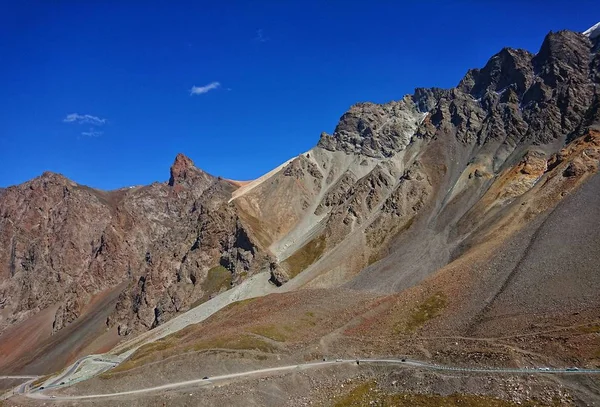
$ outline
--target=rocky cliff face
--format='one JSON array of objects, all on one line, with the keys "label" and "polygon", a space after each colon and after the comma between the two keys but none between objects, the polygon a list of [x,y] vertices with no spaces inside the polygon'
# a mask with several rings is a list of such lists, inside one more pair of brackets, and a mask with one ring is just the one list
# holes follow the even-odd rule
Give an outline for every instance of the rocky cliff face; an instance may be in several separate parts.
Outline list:
[{"label": "rocky cliff face", "polygon": [[[0,320],[0,328],[5,328],[51,305],[58,304],[53,327],[55,333],[76,320],[93,294],[126,282],[115,312],[106,323],[117,326],[121,335],[154,327],[202,298],[206,299],[217,292],[206,292],[209,285],[213,291],[226,289],[259,269],[261,261],[268,262],[240,222],[233,207],[227,203],[234,188],[230,183],[211,176],[196,168],[188,157],[178,155],[172,167],[169,182],[108,192],[95,190],[75,183],[57,174],[47,173],[27,183],[6,189],[0,200],[0,246],[9,249],[0,251],[0,301],[7,317]],[[230,274],[222,286],[204,284],[210,269],[220,265]]]},{"label": "rocky cliff face", "polygon": [[359,154],[375,158],[383,158],[390,157],[402,150],[408,145],[417,127],[424,116],[410,97],[406,97],[402,100],[381,105],[370,103],[360,103],[353,106],[341,118],[333,134],[322,133],[318,146],[331,151],[343,151],[349,154]]},{"label": "rocky cliff face", "polygon": [[[538,53],[505,48],[491,58],[483,68],[470,70],[454,89],[420,88],[400,101],[383,104],[363,103],[354,106],[342,116],[333,134],[322,133],[318,146],[296,159],[314,163],[310,173],[299,168],[294,174],[303,191],[310,190],[310,194],[296,194],[292,197],[276,188],[300,161],[294,161],[279,173],[272,176],[263,184],[245,193],[238,193],[234,203],[257,219],[274,216],[270,211],[303,195],[291,222],[267,243],[282,265],[277,274],[282,282],[308,268],[306,280],[298,279],[298,284],[335,285],[387,254],[389,244],[419,220],[414,230],[432,230],[436,238],[421,235],[414,240],[424,239],[428,243],[440,238],[437,260],[417,274],[412,283],[432,272],[458,254],[456,246],[463,237],[453,230],[470,207],[482,199],[489,188],[502,188],[494,205],[507,205],[533,187],[544,173],[532,168],[547,168],[551,159],[562,147],[585,134],[600,122],[597,37],[566,31],[548,33]],[[529,164],[518,170],[526,174],[498,187],[497,183],[503,173],[524,160]],[[470,218],[471,229],[463,228],[461,234],[469,234],[483,218]],[[251,209],[250,202],[259,202],[260,211]]]}]

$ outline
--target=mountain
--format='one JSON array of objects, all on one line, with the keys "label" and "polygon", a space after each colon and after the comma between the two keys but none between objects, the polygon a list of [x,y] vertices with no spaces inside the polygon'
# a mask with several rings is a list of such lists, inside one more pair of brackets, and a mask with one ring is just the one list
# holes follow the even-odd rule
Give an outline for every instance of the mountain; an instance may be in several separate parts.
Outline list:
[{"label": "mountain", "polygon": [[[337,286],[390,252],[390,258],[364,270],[352,286],[367,288],[376,285],[396,291],[415,284],[461,254],[462,241],[486,223],[488,217],[530,190],[550,168],[561,148],[595,128],[599,120],[597,91],[599,58],[586,36],[572,32],[549,33],[536,56],[524,50],[502,49],[481,69],[470,70],[455,89],[419,89],[400,101],[379,105],[368,103],[355,105],[343,115],[333,134],[322,134],[318,145],[259,182],[239,189],[233,195],[242,219],[258,219],[255,232],[278,260],[282,270],[282,282],[310,266],[293,285]],[[404,271],[388,270],[389,281],[371,278],[380,268],[388,269],[387,262],[406,265]],[[388,247],[404,231],[413,236],[410,240]],[[569,186],[587,171],[582,168],[571,176]],[[425,263],[413,261],[415,255],[425,259]],[[581,166],[578,159],[572,166]]]},{"label": "mountain", "polygon": [[[118,337],[150,329],[196,303],[207,299],[256,271],[267,258],[262,257],[231,206],[226,203],[235,187],[196,168],[190,159],[180,154],[175,159],[168,182],[104,192],[77,184],[58,174],[48,173],[21,185],[7,188],[0,199],[0,247],[6,248],[0,252],[1,273],[0,288],[3,316],[0,322],[3,337],[20,337],[19,332],[28,331],[28,322],[41,313],[46,313],[43,323],[35,321],[39,330],[46,326],[41,337],[47,340],[94,310],[89,307],[97,298],[114,297],[94,325],[112,328],[117,335],[108,335],[102,346],[114,344]],[[5,338],[0,346],[4,354],[0,365],[13,362],[23,355],[8,346],[11,341]],[[87,326],[82,331],[96,328]]]},{"label": "mountain", "polygon": [[[203,303],[232,286],[241,287],[259,272],[266,272],[279,293],[225,307],[207,319],[142,346],[108,376],[90,381],[88,389],[125,389],[143,373],[145,383],[160,384],[163,378],[192,380],[199,364],[218,374],[242,366],[264,366],[284,360],[294,363],[335,355],[341,357],[405,355],[422,360],[469,366],[600,366],[597,342],[600,281],[598,272],[600,165],[600,38],[597,25],[583,33],[569,31],[549,32],[537,53],[505,47],[479,69],[470,69],[454,89],[417,88],[413,94],[385,104],[357,103],[342,116],[332,134],[322,133],[316,146],[250,183],[231,182],[202,172],[183,154],[176,157],[168,182],[107,192],[88,188],[51,173],[0,192],[0,331],[1,369],[46,374],[82,354],[99,351],[164,324],[173,317]],[[597,400],[600,384],[596,381],[581,382],[510,378],[544,402]],[[470,381],[431,375],[425,379],[434,393],[479,393],[506,398],[524,396],[484,375]],[[416,386],[415,379],[396,372],[371,370],[364,374],[390,385],[398,374],[408,389]],[[245,388],[257,404],[276,403],[266,392]],[[313,381],[324,384],[310,395],[315,400],[327,399],[327,380],[317,375]],[[302,389],[282,379],[277,386],[288,389],[300,399]],[[213,388],[208,404],[224,396]],[[32,332],[39,332],[37,341],[21,341]],[[348,370],[344,375],[356,379],[357,372]],[[70,353],[59,346],[69,340]],[[248,402],[247,394],[233,403]]]}]

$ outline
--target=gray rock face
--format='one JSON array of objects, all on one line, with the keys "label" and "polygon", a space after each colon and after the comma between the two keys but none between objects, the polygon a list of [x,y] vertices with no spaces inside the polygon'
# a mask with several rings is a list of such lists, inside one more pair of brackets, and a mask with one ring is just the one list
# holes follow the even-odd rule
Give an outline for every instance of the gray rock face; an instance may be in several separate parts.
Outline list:
[{"label": "gray rock face", "polygon": [[346,172],[340,178],[329,190],[325,195],[315,210],[315,215],[321,215],[326,209],[343,203],[345,199],[352,187],[357,181],[353,174]]},{"label": "gray rock face", "polygon": [[501,92],[509,86],[518,93],[522,93],[530,86],[533,76],[533,68],[531,64],[532,55],[529,51],[504,48],[497,54],[490,59],[483,69],[471,69],[459,84],[458,89],[479,98],[489,91]]},{"label": "gray rock face", "polygon": [[[569,140],[597,121],[598,79],[598,54],[594,53],[593,45],[585,35],[567,31],[548,34],[536,56],[526,51],[506,48],[491,58],[484,68],[470,70],[456,88],[446,93],[437,91],[438,101],[430,111],[430,118],[418,130],[418,135],[425,137],[453,133],[461,142],[482,145],[489,143],[500,144],[501,155],[507,156],[519,145],[542,145]],[[420,90],[414,94],[419,97],[422,105],[433,106],[432,95]]]},{"label": "gray rock face", "polygon": [[[567,154],[571,162],[556,176],[557,190],[596,171],[596,147],[586,148],[583,156],[573,158],[574,144],[596,143],[591,136],[579,137],[600,126],[600,61],[596,42],[581,34],[568,31],[549,32],[536,55],[522,50],[504,49],[490,59],[483,68],[470,70],[455,88],[445,91],[437,89],[416,89],[413,99],[419,109],[428,109],[428,114],[415,133],[424,142],[420,144],[421,178],[429,181],[416,184],[417,177],[410,175],[389,197],[382,209],[383,215],[369,226],[368,242],[377,244],[388,236],[386,229],[403,231],[410,227],[413,218],[420,223],[389,247],[389,256],[377,264],[363,270],[355,286],[371,288],[376,285],[382,289],[401,290],[416,284],[462,253],[463,248],[452,246],[464,236],[486,226],[483,220],[488,207],[500,208],[526,192],[543,176],[555,166],[550,158]],[[543,205],[564,195],[552,192],[540,199]],[[410,263],[420,256],[427,260],[422,263]],[[515,178],[505,184],[506,173]],[[395,275],[388,272],[396,268],[402,271]],[[476,208],[466,213],[462,208]],[[519,171],[519,163],[525,163]]]},{"label": "gray rock face", "polygon": [[441,98],[449,95],[450,91],[446,89],[436,88],[416,88],[412,99],[417,107],[421,112],[426,113],[433,109]]},{"label": "gray rock face", "polygon": [[[548,33],[537,55],[524,50],[505,48],[491,58],[483,68],[470,70],[455,88],[450,90],[417,88],[414,94],[399,101],[384,104],[362,103],[352,106],[341,118],[333,134],[322,133],[318,146],[331,151],[343,151],[349,154],[359,154],[376,158],[387,158],[406,148],[414,135],[431,138],[438,134],[453,134],[464,143],[483,145],[487,143],[501,143],[502,160],[523,143],[541,145],[570,140],[598,121],[598,85],[600,81],[600,57],[595,48],[599,37],[592,40],[585,35],[569,31]],[[430,118],[421,124],[422,112],[428,114]]]},{"label": "gray rock face", "polygon": [[322,133],[318,146],[331,151],[343,151],[350,154],[360,154],[376,158],[387,158],[404,149],[410,141],[423,116],[410,97],[406,97],[402,100],[384,104],[360,103],[352,106],[341,118],[333,134]]}]

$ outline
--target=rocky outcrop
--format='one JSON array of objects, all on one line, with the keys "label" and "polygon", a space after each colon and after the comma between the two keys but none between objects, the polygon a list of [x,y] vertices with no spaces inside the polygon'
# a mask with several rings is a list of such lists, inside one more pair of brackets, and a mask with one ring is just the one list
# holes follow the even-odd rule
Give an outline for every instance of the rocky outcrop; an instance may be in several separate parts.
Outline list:
[{"label": "rocky outcrop", "polygon": [[176,157],[174,162],[170,170],[170,177],[168,185],[173,187],[178,185],[190,187],[194,187],[195,191],[200,192],[203,187],[207,187],[211,182],[213,177],[212,177],[196,167],[191,159],[180,153]]},{"label": "rocky outcrop", "polygon": [[355,223],[359,225],[365,221],[378,205],[380,205],[393,187],[395,183],[388,173],[378,166],[366,176],[357,181],[353,186],[340,195],[337,201],[333,203],[333,209],[329,218],[328,223],[330,227],[329,230],[339,229],[341,227],[349,231]]},{"label": "rocky outcrop", "polygon": [[35,179],[19,186],[7,188],[0,199],[0,247],[9,249],[0,251],[0,298],[4,298],[9,313],[7,318],[0,320],[0,329],[60,301],[71,304],[62,310],[54,326],[59,328],[80,311],[80,304],[74,297],[76,293],[100,290],[105,284],[116,285],[122,276],[117,270],[105,276],[89,266],[101,253],[103,232],[108,228],[114,207],[104,197],[57,174],[47,172]]},{"label": "rocky outcrop", "polygon": [[403,100],[380,105],[372,103],[360,103],[353,106],[341,118],[333,134],[322,133],[318,146],[331,151],[343,151],[350,154],[358,154],[378,158],[390,157],[402,150],[408,145],[423,116],[411,98],[407,96]]},{"label": "rocky outcrop", "polygon": [[286,272],[282,267],[280,267],[278,263],[273,262],[270,266],[270,270],[271,276],[270,281],[277,286],[280,286],[284,284],[290,280],[289,276]]},{"label": "rocky outcrop", "polygon": [[597,66],[598,54],[594,53],[593,44],[586,36],[568,31],[548,34],[538,53],[534,55],[526,51],[506,48],[491,58],[483,68],[470,70],[455,89],[447,91],[417,89],[413,98],[419,106],[430,107],[429,115],[417,130],[417,136],[429,140],[454,136],[461,144],[473,146],[473,153],[484,153],[492,156],[492,162],[488,166],[492,173],[497,172],[507,160],[518,160],[529,145],[543,146],[549,151],[585,133],[586,129],[598,123],[598,85]]},{"label": "rocky outcrop", "polygon": [[344,202],[344,197],[348,196],[352,187],[357,180],[353,174],[349,172],[345,172],[327,192],[315,210],[315,215],[322,215],[326,210],[340,203]]},{"label": "rocky outcrop", "polygon": [[0,320],[0,330],[52,305],[57,305],[52,331],[57,332],[77,320],[91,297],[98,292],[126,283],[115,312],[108,320],[109,326],[118,325],[121,334],[153,328],[209,294],[203,291],[202,284],[210,268],[222,264],[232,275],[231,279],[235,285],[262,266],[268,266],[268,261],[241,224],[233,206],[227,203],[234,188],[231,184],[209,175],[195,167],[190,159],[180,154],[172,165],[170,182],[106,192],[79,185],[57,174],[47,173],[27,183],[6,189],[0,199],[0,245],[10,249],[0,251],[0,296],[9,312],[9,318]]},{"label": "rocky outcrop", "polygon": [[533,67],[531,63],[533,56],[530,52],[519,49],[504,48],[499,53],[492,57],[482,69],[473,69],[468,72],[458,85],[458,90],[472,95],[479,98],[485,95],[485,93],[492,91],[500,93],[509,87],[519,94],[522,94],[531,84],[533,77]]}]

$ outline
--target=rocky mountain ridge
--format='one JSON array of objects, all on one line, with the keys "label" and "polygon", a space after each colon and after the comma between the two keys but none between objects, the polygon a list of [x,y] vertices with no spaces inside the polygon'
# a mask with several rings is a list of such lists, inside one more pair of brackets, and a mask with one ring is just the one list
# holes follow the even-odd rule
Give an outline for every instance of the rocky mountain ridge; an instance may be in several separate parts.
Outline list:
[{"label": "rocky mountain ridge", "polygon": [[109,326],[118,325],[120,334],[151,328],[205,296],[216,295],[201,288],[209,269],[220,266],[229,273],[217,291],[255,271],[260,254],[227,202],[234,188],[231,184],[198,170],[189,158],[178,154],[172,167],[169,182],[107,192],[95,190],[75,183],[58,174],[48,173],[19,186],[6,188],[0,204],[2,240],[1,246],[11,248],[0,253],[3,266],[0,290],[4,309],[9,311],[11,316],[0,321],[3,329],[59,301],[52,328],[56,332],[77,319],[85,304],[93,294],[129,281],[129,285],[121,295],[114,314],[107,322]]},{"label": "rocky mountain ridge", "polygon": [[[107,192],[81,186],[59,175],[47,172],[32,181],[0,191],[0,248],[0,323],[0,333],[28,320],[34,314],[55,305],[52,332],[58,332],[80,318],[91,296],[126,283],[106,324],[124,336],[154,328],[175,315],[240,282],[260,270],[272,271],[272,282],[289,288],[350,286],[354,288],[398,292],[414,286],[476,246],[487,236],[506,226],[507,213],[518,212],[525,226],[596,172],[599,158],[597,132],[600,121],[600,39],[593,29],[586,34],[564,31],[548,34],[537,54],[505,47],[482,68],[469,70],[455,89],[419,88],[399,101],[382,104],[362,103],[353,106],[342,116],[332,135],[323,132],[317,145],[256,182],[238,186],[197,169],[188,157],[177,155],[168,182]],[[519,213],[523,197],[536,201],[538,206]]]},{"label": "rocky mountain ridge", "polygon": [[[566,144],[580,137],[599,123],[598,102],[598,55],[594,43],[585,35],[568,31],[549,33],[537,54],[505,48],[491,58],[483,68],[470,70],[454,89],[417,89],[400,101],[379,105],[370,103],[354,105],[343,117],[332,135],[322,134],[317,147],[300,156],[279,172],[246,193],[237,192],[235,201],[243,214],[263,221],[261,231],[270,236],[263,241],[280,261],[285,281],[310,265],[306,284],[328,285],[345,280],[381,257],[390,241],[427,212],[430,220],[424,230],[434,230],[438,239],[442,230],[454,227],[469,206],[481,199],[502,173],[518,163],[525,157],[541,157],[548,161]],[[443,242],[442,255],[420,278],[446,263],[459,240]],[[292,166],[295,179],[293,183],[288,180]],[[285,194],[278,194],[274,189],[286,190]],[[527,192],[522,185],[519,194]],[[516,198],[515,191],[506,194]]]}]

